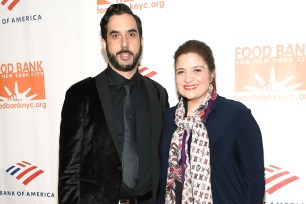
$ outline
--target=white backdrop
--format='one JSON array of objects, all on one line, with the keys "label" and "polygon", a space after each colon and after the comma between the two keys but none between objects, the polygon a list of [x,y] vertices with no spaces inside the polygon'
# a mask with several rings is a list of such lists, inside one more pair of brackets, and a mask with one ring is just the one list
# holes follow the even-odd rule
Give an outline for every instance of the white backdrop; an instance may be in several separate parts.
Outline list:
[{"label": "white backdrop", "polygon": [[171,107],[177,103],[174,81],[173,54],[179,45],[189,39],[197,39],[206,42],[214,52],[217,69],[217,85],[219,94],[229,98],[241,101],[251,109],[262,130],[265,155],[266,179],[266,204],[289,203],[302,204],[306,203],[306,166],[303,157],[306,153],[304,146],[306,133],[305,127],[306,101],[306,29],[304,25],[306,14],[303,0],[284,1],[196,0],[138,0],[80,1],[66,0],[62,1],[40,0],[0,0],[0,204],[56,204],[57,198],[58,140],[61,108],[67,88],[83,78],[96,75],[107,66],[101,52],[99,21],[110,3],[127,3],[143,20],[144,52],[140,68],[149,68],[141,74],[157,73],[151,77],[168,89]]}]

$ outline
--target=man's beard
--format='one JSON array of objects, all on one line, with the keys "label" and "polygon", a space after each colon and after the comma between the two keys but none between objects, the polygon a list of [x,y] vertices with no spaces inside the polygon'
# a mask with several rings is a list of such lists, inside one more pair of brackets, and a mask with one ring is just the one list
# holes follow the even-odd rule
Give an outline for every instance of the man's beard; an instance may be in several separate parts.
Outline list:
[{"label": "man's beard", "polygon": [[[111,54],[109,51],[107,46],[106,45],[106,50],[107,54],[110,64],[112,64],[114,68],[120,71],[122,71],[127,72],[132,70],[136,67],[141,56],[142,50],[142,45],[140,45],[140,47],[137,53],[134,55],[131,51],[127,50],[122,50],[116,53],[116,55]],[[118,55],[125,52],[127,52],[133,56],[133,60],[132,64],[119,64],[119,63],[116,58],[117,54]]]}]

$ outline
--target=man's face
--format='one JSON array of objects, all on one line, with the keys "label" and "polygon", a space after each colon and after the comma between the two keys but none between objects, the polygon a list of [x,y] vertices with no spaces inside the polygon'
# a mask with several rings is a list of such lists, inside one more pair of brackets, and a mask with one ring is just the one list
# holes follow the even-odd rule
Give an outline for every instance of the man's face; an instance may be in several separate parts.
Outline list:
[{"label": "man's face", "polygon": [[107,38],[106,43],[103,39],[103,46],[105,47],[106,51],[109,61],[111,67],[119,71],[127,72],[132,70],[136,68],[142,52],[142,46],[140,37],[136,22],[132,16],[128,14],[124,14],[120,15],[115,15],[109,18]]}]

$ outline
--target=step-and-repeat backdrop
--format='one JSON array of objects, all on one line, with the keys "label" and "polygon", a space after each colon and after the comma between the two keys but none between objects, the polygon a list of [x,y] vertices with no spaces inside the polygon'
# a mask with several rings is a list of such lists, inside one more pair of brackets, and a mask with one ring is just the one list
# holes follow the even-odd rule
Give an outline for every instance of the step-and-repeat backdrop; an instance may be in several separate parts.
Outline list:
[{"label": "step-and-repeat backdrop", "polygon": [[173,54],[179,45],[189,39],[196,39],[204,41],[213,49],[216,61],[218,91],[220,95],[243,102],[251,109],[262,130],[265,154],[266,180],[266,204],[282,204],[287,203],[302,204],[306,203],[306,167],[305,158],[306,152],[305,143],[306,131],[305,127],[306,103],[306,32],[305,23],[306,15],[304,1],[260,1],[220,0],[216,1],[202,0],[100,0],[62,1],[46,0],[0,0],[0,204],[57,204],[58,139],[59,135],[60,114],[66,89],[76,82],[88,76],[95,76],[107,66],[102,54],[99,23],[107,7],[112,3],[125,3],[142,18],[144,33],[144,52],[139,71],[157,81],[167,88],[172,106],[177,103],[174,79]]}]

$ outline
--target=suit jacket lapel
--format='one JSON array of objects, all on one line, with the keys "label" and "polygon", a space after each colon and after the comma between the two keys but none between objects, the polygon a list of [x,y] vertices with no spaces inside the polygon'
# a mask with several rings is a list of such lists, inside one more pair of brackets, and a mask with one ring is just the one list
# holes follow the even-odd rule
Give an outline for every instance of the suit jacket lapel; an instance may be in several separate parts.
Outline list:
[{"label": "suit jacket lapel", "polygon": [[157,96],[157,92],[153,84],[145,77],[143,77],[144,84],[145,84],[149,101],[150,105],[151,114],[152,128],[152,136],[153,142],[152,140],[154,146],[159,144],[158,143],[160,134],[161,126],[161,122],[162,114],[161,116],[162,111],[160,105],[157,104],[161,104],[160,103]]},{"label": "suit jacket lapel", "polygon": [[[115,123],[114,112],[111,101],[111,98],[108,86],[107,77],[107,76],[104,71],[95,77],[95,81],[99,96],[100,100],[107,123],[107,125],[111,134],[113,140],[115,144],[118,154],[121,155],[121,151],[119,145],[116,127]],[[121,156],[119,156],[119,157],[121,161]]]},{"label": "suit jacket lapel", "polygon": [[[156,89],[151,81],[145,77],[142,77],[146,88],[149,101],[150,105],[151,115],[152,127],[151,125],[152,133],[151,147],[152,175],[153,189],[156,189],[157,189],[159,177],[159,167],[158,163],[159,159],[158,155],[160,154],[158,153],[159,147],[159,140],[161,132],[162,120],[162,112],[159,99],[158,98]],[[154,194],[154,198],[156,196],[156,192],[157,191],[153,190]]]}]

